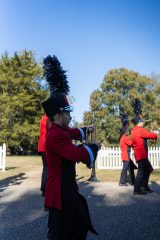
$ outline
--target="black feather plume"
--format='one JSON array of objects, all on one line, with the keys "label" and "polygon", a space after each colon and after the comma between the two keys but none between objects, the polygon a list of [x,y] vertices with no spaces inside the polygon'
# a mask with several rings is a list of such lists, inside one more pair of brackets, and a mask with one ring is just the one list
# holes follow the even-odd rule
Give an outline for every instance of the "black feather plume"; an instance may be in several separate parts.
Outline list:
[{"label": "black feather plume", "polygon": [[137,98],[135,98],[132,102],[132,106],[135,114],[137,115],[142,114],[142,105],[141,101]]},{"label": "black feather plume", "polygon": [[67,72],[63,70],[59,61],[55,55],[52,57],[49,55],[43,60],[44,76],[46,79],[49,85],[50,95],[53,96],[59,94],[59,93],[62,94],[68,95],[70,89],[68,84],[67,77],[65,74]]},{"label": "black feather plume", "polygon": [[129,121],[128,116],[126,113],[121,113],[121,118],[122,126],[125,127],[128,125],[129,125]]}]

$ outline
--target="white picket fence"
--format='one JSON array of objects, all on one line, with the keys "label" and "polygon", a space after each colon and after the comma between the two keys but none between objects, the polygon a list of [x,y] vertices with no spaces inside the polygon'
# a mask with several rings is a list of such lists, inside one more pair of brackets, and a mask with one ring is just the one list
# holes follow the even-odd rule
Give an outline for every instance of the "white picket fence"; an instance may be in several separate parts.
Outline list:
[{"label": "white picket fence", "polygon": [[[98,152],[97,161],[97,168],[100,169],[120,169],[122,168],[121,151],[119,147],[109,147],[107,148],[100,148],[102,149]],[[160,169],[160,147],[150,147],[148,152],[149,158],[150,161],[154,169]],[[0,147],[0,170],[5,171],[6,165],[6,145],[5,143],[1,146]],[[131,150],[131,158],[135,163],[135,160],[133,150]]]},{"label": "white picket fence", "polygon": [[5,171],[6,165],[6,144],[5,143],[1,146],[0,147],[0,170]]},{"label": "white picket fence", "polygon": [[[119,147],[110,147],[106,148],[102,148],[98,153],[97,160],[97,168],[100,169],[120,169],[122,168],[121,151]],[[150,147],[148,153],[149,159],[154,169],[160,169],[160,147]],[[133,150],[131,150],[131,158],[135,163],[135,160]]]}]

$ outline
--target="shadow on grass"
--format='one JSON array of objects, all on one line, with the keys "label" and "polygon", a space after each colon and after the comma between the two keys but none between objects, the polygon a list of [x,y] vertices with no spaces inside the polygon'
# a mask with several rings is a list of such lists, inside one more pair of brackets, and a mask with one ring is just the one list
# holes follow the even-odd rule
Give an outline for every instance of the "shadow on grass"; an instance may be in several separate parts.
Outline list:
[{"label": "shadow on grass", "polygon": [[11,170],[19,168],[20,167],[6,167],[7,168],[4,170],[8,171],[6,170]]},{"label": "shadow on grass", "polygon": [[79,180],[84,179],[84,176],[80,176],[82,177],[77,177],[76,180],[79,181]]},{"label": "shadow on grass", "polygon": [[23,180],[27,178],[25,175],[25,173],[22,173],[18,174],[14,176],[5,178],[6,179],[0,180],[0,192],[3,192],[8,186],[13,185],[19,185],[21,184]]}]

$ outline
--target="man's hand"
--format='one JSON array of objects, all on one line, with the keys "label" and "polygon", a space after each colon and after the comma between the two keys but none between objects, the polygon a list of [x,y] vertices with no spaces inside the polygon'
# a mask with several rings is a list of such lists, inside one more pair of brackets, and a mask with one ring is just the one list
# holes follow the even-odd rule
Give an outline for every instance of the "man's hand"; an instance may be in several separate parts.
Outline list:
[{"label": "man's hand", "polygon": [[159,131],[157,130],[155,130],[152,132],[158,135],[159,133]]}]

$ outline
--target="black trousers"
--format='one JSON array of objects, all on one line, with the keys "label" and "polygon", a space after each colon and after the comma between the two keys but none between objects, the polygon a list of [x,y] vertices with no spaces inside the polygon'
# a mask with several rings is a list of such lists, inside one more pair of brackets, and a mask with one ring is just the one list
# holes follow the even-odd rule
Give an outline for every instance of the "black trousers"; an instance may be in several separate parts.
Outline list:
[{"label": "black trousers", "polygon": [[57,240],[86,240],[87,234],[89,228],[89,224],[90,224],[88,215],[84,206],[80,198],[77,198],[74,202],[73,208],[71,210],[70,214],[66,213],[65,210],[61,210],[53,208],[49,208],[48,229],[49,227],[48,235],[48,239]]},{"label": "black trousers", "polygon": [[130,163],[129,174],[130,180],[133,186],[135,182],[135,177],[134,170],[139,168],[134,164],[134,163],[132,159],[130,159]]},{"label": "black trousers", "polygon": [[148,188],[148,183],[150,175],[153,170],[153,168],[151,164],[148,159],[143,159],[138,161],[138,168],[137,175],[135,181],[134,187],[134,191],[139,192],[141,189],[142,186],[145,190],[146,189]]},{"label": "black trousers", "polygon": [[129,161],[123,161],[123,167],[121,173],[120,179],[120,183],[123,184],[127,182],[127,171],[129,168]]},{"label": "black trousers", "polygon": [[[132,184],[134,184],[135,180],[134,167],[134,165],[131,160],[129,161],[123,161],[123,167],[122,169],[119,183],[123,184],[128,182],[126,181],[128,181]],[[129,176],[127,180],[127,171],[129,172]]]},{"label": "black trousers", "polygon": [[41,185],[40,190],[43,192],[41,193],[45,193],[46,188],[47,176],[47,170],[45,156],[45,152],[41,152],[40,155],[41,153],[42,161],[42,172],[41,181]]}]

